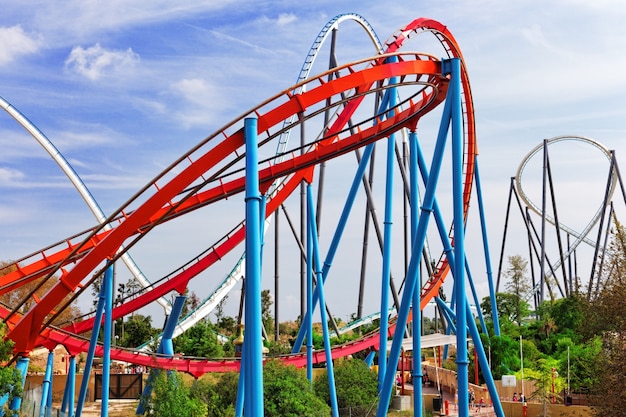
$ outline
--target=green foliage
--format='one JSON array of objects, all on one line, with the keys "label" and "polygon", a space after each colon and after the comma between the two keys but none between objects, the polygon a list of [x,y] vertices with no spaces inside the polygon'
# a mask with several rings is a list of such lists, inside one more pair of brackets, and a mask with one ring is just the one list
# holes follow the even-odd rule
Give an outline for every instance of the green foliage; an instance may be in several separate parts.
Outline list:
[{"label": "green foliage", "polygon": [[180,374],[176,372],[159,372],[154,381],[153,388],[153,394],[151,398],[142,400],[147,402],[146,412],[148,416],[161,417],[206,417],[208,411],[206,406],[197,398],[192,398],[189,389],[184,383]]},{"label": "green foliage", "polygon": [[261,291],[261,309],[262,321],[263,325],[268,332],[273,332],[274,326],[274,321],[271,310],[271,305],[273,304],[270,291],[267,289]]},{"label": "green foliage", "polygon": [[521,326],[523,320],[527,317],[528,312],[525,308],[527,305],[526,300],[530,294],[531,288],[527,276],[527,268],[528,262],[519,255],[509,256],[509,267],[505,273],[506,277],[510,280],[504,285],[508,293],[514,297],[513,304],[513,314],[512,321]]},{"label": "green foliage", "polygon": [[520,362],[519,341],[513,339],[507,335],[502,335],[500,336],[493,336],[490,340],[490,351],[492,363],[492,373],[495,379],[501,379],[502,375],[510,375],[514,370],[518,370],[520,367]]},{"label": "green foliage", "polygon": [[538,366],[536,370],[524,370],[524,378],[535,382],[535,390],[528,396],[529,400],[543,403],[543,409],[542,416],[547,416],[547,404],[553,400],[562,400],[559,394],[566,385],[566,381],[562,376],[558,374],[558,361],[551,358],[543,358],[538,361]]},{"label": "green foliage", "polygon": [[330,407],[321,399],[314,394],[310,381],[306,377],[303,370],[276,360],[268,360],[264,366],[264,380],[263,384],[264,398],[264,413],[266,417],[298,417],[302,416],[319,417],[330,415]]},{"label": "green foliage", "polygon": [[567,338],[560,339],[558,345],[558,351],[557,355],[560,365],[559,373],[567,376],[568,352],[567,348],[569,347],[569,361],[570,383],[571,391],[578,392],[583,392],[588,391],[590,387],[597,385],[600,381],[599,375],[602,371],[601,365],[602,341],[598,336],[582,344],[576,344]]},{"label": "green foliage", "polygon": [[207,406],[209,417],[232,417],[235,413],[235,406],[238,387],[239,373],[230,372],[230,373],[221,374],[216,382],[208,378],[197,380],[191,385],[190,391],[191,397],[199,400]]},{"label": "green foliage", "polygon": [[152,327],[151,317],[137,314],[132,316],[125,322],[124,329],[124,335],[120,343],[121,346],[130,347],[138,347],[160,333],[158,329]]},{"label": "green foliage", "polygon": [[[0,366],[0,397],[8,396],[7,405],[16,397],[21,397],[22,393],[22,385],[21,376],[18,370],[13,367]],[[4,338],[6,331],[6,326],[4,323],[0,323],[0,363],[5,363],[11,358],[14,342]]]},{"label": "green foliage", "polygon": [[[341,409],[351,408],[351,416],[366,415],[367,411],[377,403],[378,392],[377,388],[378,384],[376,373],[371,370],[364,361],[356,359],[341,359],[334,362],[334,370],[335,382],[338,406]],[[328,381],[328,373],[324,372],[318,376],[314,382],[314,389],[316,394],[330,405],[330,395]],[[364,414],[359,414],[360,410]]]},{"label": "green foliage", "polygon": [[626,391],[624,388],[624,375],[626,375],[626,334],[625,329],[620,333],[616,332],[605,336],[605,340],[603,340],[603,349],[598,359],[600,371],[598,381],[593,390],[592,403],[598,411],[598,415],[623,417],[626,416]]},{"label": "green foliage", "polygon": [[201,320],[185,332],[173,340],[174,348],[175,352],[184,353],[185,356],[189,356],[213,358],[220,358],[224,356],[224,351],[217,338],[217,334],[214,326],[208,320]]},{"label": "green foliage", "polygon": [[[528,303],[514,294],[508,293],[496,293],[497,311],[501,329],[507,329],[513,324],[518,325],[529,316],[531,309]],[[492,309],[490,297],[484,297],[480,305],[485,320],[493,321],[492,314]]]}]

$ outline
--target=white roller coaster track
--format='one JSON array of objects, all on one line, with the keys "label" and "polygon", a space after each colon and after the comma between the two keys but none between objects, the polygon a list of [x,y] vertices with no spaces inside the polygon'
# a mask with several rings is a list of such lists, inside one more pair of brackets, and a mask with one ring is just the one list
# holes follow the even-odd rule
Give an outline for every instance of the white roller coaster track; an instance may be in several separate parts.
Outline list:
[{"label": "white roller coaster track", "polygon": [[[567,259],[583,241],[594,248],[597,243],[586,237],[591,230],[598,222],[604,209],[604,204],[602,204],[582,232],[578,232],[560,222],[556,225],[556,221],[553,216],[545,215],[546,221],[575,237],[575,240],[568,249],[562,259]],[[524,170],[533,156],[543,150],[544,144],[542,143],[531,150],[523,159],[518,168],[515,178],[515,187],[518,194],[524,202],[529,208],[540,216],[542,216],[542,209],[535,204],[527,195],[524,191],[522,185],[522,178]],[[612,157],[610,150],[598,142],[592,139],[580,136],[559,136],[546,140],[546,146],[555,143],[565,141],[574,141],[586,143],[599,149],[610,162]],[[611,181],[608,196],[608,201],[612,196],[617,184],[618,179],[614,170],[611,174]],[[555,269],[561,266],[561,259],[559,259],[554,267]]]},{"label": "white roller coaster track", "polygon": [[[235,266],[231,271],[222,281],[213,293],[202,302],[195,310],[180,320],[174,332],[173,338],[181,334],[211,313],[215,308],[239,282],[243,277],[245,269],[245,253],[243,253]],[[361,25],[372,41],[378,53],[382,51],[382,45],[370,24],[360,15],[351,13],[339,15],[330,20],[319,33],[311,47],[297,79],[297,83],[307,79],[320,49],[330,33],[346,20],[352,20]],[[284,121],[283,126],[284,131],[279,138],[276,152],[277,156],[283,154],[288,143],[290,132],[289,128],[296,118],[292,117]],[[275,191],[279,183],[277,182],[272,185],[268,193],[272,195]],[[264,222],[264,232],[270,226],[270,217]],[[146,350],[150,342],[140,347]],[[301,92],[300,87],[293,94]],[[279,156],[277,162],[283,158]]]},{"label": "white roller coaster track", "polygon": [[[43,147],[62,170],[74,186],[100,224],[105,223],[107,218],[102,210],[82,180],[70,164],[52,142],[24,115],[16,108],[0,96],[0,106]],[[139,268],[129,253],[126,252],[121,255],[122,260],[133,276],[144,288],[152,285]],[[160,298],[157,300],[164,309],[167,315],[171,310],[171,304],[164,298]],[[109,230],[112,228],[109,224],[105,224],[104,230]],[[124,250],[123,246],[120,250]]]}]

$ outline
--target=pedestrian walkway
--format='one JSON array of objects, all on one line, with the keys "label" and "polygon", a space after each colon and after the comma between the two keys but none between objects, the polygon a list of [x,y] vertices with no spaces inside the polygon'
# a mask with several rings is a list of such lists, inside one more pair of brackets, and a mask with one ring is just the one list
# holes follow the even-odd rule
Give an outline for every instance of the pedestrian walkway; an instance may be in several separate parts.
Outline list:
[{"label": "pedestrian walkway", "polygon": [[[438,415],[436,414],[454,417],[458,416],[458,406],[455,402],[454,395],[444,390],[440,393],[441,395],[440,411],[433,414]],[[495,417],[494,407],[490,404],[484,404],[481,408],[478,404],[474,407],[470,406],[469,413],[470,416],[485,417]],[[430,399],[434,396],[438,395],[438,391],[436,386],[427,386],[422,387],[422,394],[427,397],[426,401]],[[413,385],[405,383],[404,386],[404,395],[413,395]],[[446,406],[446,401],[447,403],[447,409]]]}]

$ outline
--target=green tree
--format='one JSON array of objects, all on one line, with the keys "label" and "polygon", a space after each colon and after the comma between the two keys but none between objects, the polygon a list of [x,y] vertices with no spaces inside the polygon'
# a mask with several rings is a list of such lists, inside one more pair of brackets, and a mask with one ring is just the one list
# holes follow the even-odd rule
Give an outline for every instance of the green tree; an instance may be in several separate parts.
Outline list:
[{"label": "green tree", "polygon": [[125,329],[124,336],[119,344],[126,347],[136,347],[140,346],[160,333],[158,329],[152,327],[151,318],[150,316],[145,316],[137,314],[138,315],[131,316],[126,322],[124,328]]},{"label": "green tree", "polygon": [[151,398],[143,399],[147,404],[146,410],[148,416],[161,417],[202,417],[207,416],[207,408],[199,399],[191,397],[189,388],[185,385],[181,375],[177,372],[159,372],[153,384],[153,394]]},{"label": "green tree", "polygon": [[266,332],[273,334],[274,326],[274,320],[271,311],[271,307],[273,303],[271,295],[270,290],[266,289],[261,291],[261,305],[262,323],[265,328]]},{"label": "green tree", "polygon": [[527,276],[527,261],[519,255],[515,255],[513,256],[509,256],[509,267],[506,271],[505,275],[509,280],[505,285],[506,291],[515,297],[516,301],[513,319],[511,320],[521,326],[523,321],[527,316],[528,312],[524,310],[524,303],[530,293],[531,289]]},{"label": "green tree", "polygon": [[510,375],[516,370],[520,369],[520,360],[519,341],[513,339],[507,335],[503,334],[500,336],[492,336],[490,339],[490,351],[492,367],[492,374],[495,379],[501,379],[502,375]]},{"label": "green tree", "polygon": [[624,375],[626,375],[626,332],[606,334],[603,343],[603,350],[599,357],[599,363],[600,373],[596,384],[595,384],[591,398],[591,403],[598,410],[598,415],[622,417],[626,416],[626,391],[624,388]]},{"label": "green tree", "polygon": [[558,361],[551,358],[543,358],[538,361],[538,366],[536,370],[529,369],[525,370],[525,378],[535,382],[535,390],[527,397],[532,401],[537,401],[543,404],[542,417],[548,416],[547,405],[549,402],[562,400],[559,394],[566,384],[563,377],[558,374]]},{"label": "green tree", "polygon": [[[364,361],[356,359],[341,359],[334,362],[334,371],[338,408],[354,417],[365,416],[377,405],[378,399],[378,383],[376,374],[367,365]],[[316,378],[314,382],[315,393],[330,405],[330,395],[328,383],[328,373],[325,371]]]},{"label": "green tree", "polygon": [[[512,324],[517,324],[520,322],[519,317],[528,317],[531,310],[530,306],[525,300],[521,299],[517,295],[510,293],[496,293],[496,299],[497,309],[501,330],[504,330]],[[492,312],[491,300],[489,296],[484,297],[480,305],[485,320],[493,321]]]},{"label": "green tree", "polygon": [[315,395],[312,387],[303,370],[291,365],[286,365],[280,360],[268,360],[264,366],[263,382],[264,402],[264,416],[269,417],[322,417],[330,416],[330,407],[320,398]]},{"label": "green tree", "polygon": [[212,378],[207,377],[194,381],[190,388],[190,394],[192,398],[195,398],[206,404],[209,417],[232,417],[235,413],[236,398],[238,390],[239,373],[229,372],[228,373],[220,374],[214,382]]},{"label": "green tree", "polygon": [[596,337],[584,343],[580,344],[573,343],[571,339],[564,337],[557,342],[557,356],[560,366],[559,373],[562,375],[567,375],[569,370],[571,392],[590,392],[591,388],[599,383],[599,376],[602,372],[601,364],[602,342],[600,338]]},{"label": "green tree", "polygon": [[[14,397],[21,397],[22,393],[22,384],[20,372],[15,367],[9,366],[0,366],[0,397],[8,396],[5,408],[6,410]],[[0,363],[5,363],[12,357],[14,342],[5,338],[6,332],[6,326],[4,323],[0,323]]]},{"label": "green tree", "polygon": [[187,356],[214,358],[220,358],[224,356],[224,351],[218,340],[216,331],[213,325],[207,320],[202,320],[173,340],[174,347],[174,351],[183,353]]}]

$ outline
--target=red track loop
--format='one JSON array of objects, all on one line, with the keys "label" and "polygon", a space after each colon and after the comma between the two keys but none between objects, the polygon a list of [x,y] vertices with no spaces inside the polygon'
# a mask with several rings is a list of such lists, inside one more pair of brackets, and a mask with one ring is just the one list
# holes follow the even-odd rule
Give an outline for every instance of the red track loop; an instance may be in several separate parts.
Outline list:
[{"label": "red track loop", "polygon": [[[0,314],[9,325],[8,337],[15,341],[15,352],[28,352],[37,346],[53,346],[61,343],[72,353],[85,352],[89,342],[74,335],[90,330],[93,325],[93,318],[73,325],[63,331],[51,328],[45,320],[67,296],[88,285],[107,259],[114,259],[121,245],[129,247],[157,225],[191,211],[219,201],[244,189],[243,164],[244,146],[242,129],[244,117],[253,114],[258,120],[260,148],[280,136],[281,122],[295,114],[300,117],[289,128],[326,111],[327,100],[338,109],[325,137],[311,144],[305,150],[295,149],[286,152],[281,162],[276,158],[261,163],[260,180],[264,193],[276,179],[283,183],[268,199],[266,215],[270,216],[298,186],[302,180],[311,181],[313,168],[319,163],[334,158],[385,137],[402,128],[415,128],[419,118],[445,100],[448,79],[442,75],[440,63],[432,56],[414,53],[400,54],[396,52],[412,35],[422,32],[433,32],[451,57],[462,58],[455,40],[443,25],[430,19],[417,19],[394,35],[387,43],[387,51],[398,58],[397,62],[385,62],[386,55],[345,65],[291,87],[246,113],[200,143],[157,177],[107,220],[113,229],[104,232],[102,226],[70,238],[13,264],[16,270],[0,278],[0,294],[34,279],[61,273],[61,279],[36,305],[22,317],[14,311],[0,310]],[[244,240],[245,226],[241,223],[194,262],[135,299],[114,309],[113,319],[122,317],[150,303],[173,290],[182,292],[193,277],[213,264]],[[410,99],[395,111],[395,116],[372,125],[370,118],[354,123],[355,111],[365,96],[385,88],[379,86],[392,77],[399,77],[395,88],[411,90]],[[238,369],[238,362],[159,358],[134,351],[116,349],[111,351],[111,358],[138,364],[180,370],[198,376],[206,372],[223,371]],[[462,80],[465,129],[464,135],[465,157],[464,212],[468,209],[471,192],[476,148],[472,102],[467,75],[463,64]],[[333,349],[333,357],[341,357],[371,347],[378,348],[378,336],[372,335]],[[437,272],[421,296],[423,307],[436,293],[450,268],[443,256],[437,267]],[[299,366],[304,365],[306,359],[298,354],[284,359]],[[345,128],[349,120],[359,129],[354,133]],[[325,358],[322,351],[315,357],[315,361],[324,362]],[[290,94],[299,86],[306,86],[300,94]],[[328,81],[328,72],[338,77]]]}]

